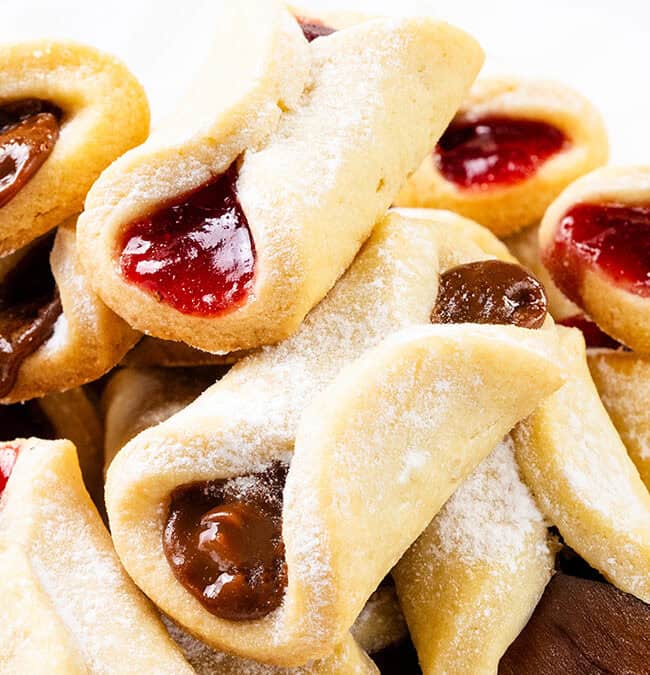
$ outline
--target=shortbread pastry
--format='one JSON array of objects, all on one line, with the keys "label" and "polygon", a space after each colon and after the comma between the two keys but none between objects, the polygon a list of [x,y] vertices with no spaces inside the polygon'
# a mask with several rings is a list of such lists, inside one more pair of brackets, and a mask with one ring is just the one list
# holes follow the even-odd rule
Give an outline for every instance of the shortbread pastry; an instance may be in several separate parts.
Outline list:
[{"label": "shortbread pastry", "polygon": [[569,378],[564,386],[540,405],[526,421],[519,424],[513,433],[518,461],[524,480],[534,494],[542,511],[559,530],[565,541],[589,563],[614,585],[646,602],[650,600],[650,496],[599,398],[586,364],[584,342],[578,330],[559,327],[566,371]]},{"label": "shortbread pastry", "polygon": [[505,655],[499,666],[499,675],[521,675],[530,673],[536,675],[582,675],[586,673],[639,674],[648,672],[648,655],[650,651],[650,607],[636,598],[617,589],[601,580],[587,579],[560,573],[552,579],[528,624]]},{"label": "shortbread pastry", "polygon": [[223,374],[212,368],[165,369],[161,368],[125,368],[118,370],[112,375],[103,392],[101,406],[104,416],[104,465],[106,469],[118,451],[130,440],[140,432],[165,420],[188,405]]},{"label": "shortbread pastry", "polygon": [[110,56],[87,46],[70,42],[37,41],[0,46],[0,256],[20,248],[81,210],[86,193],[101,171],[126,151],[144,141],[148,133],[149,117],[148,105],[143,89],[122,63]]},{"label": "shortbread pastry", "polygon": [[591,103],[578,93],[559,83],[535,80],[487,78],[477,81],[456,117],[440,139],[434,151],[411,177],[396,201],[398,205],[449,209],[476,220],[500,236],[506,236],[539,222],[549,204],[573,180],[606,162],[608,157],[608,141],[602,119]]},{"label": "shortbread pastry", "polygon": [[[106,493],[111,528],[118,553],[135,582],[175,621],[216,649],[282,665],[298,665],[325,655],[343,640],[371,593],[466,475],[489,453],[503,435],[561,383],[554,331],[507,326],[428,325],[436,300],[439,252],[450,235],[449,214],[428,213],[426,218],[391,212],[375,231],[349,270],[291,339],[243,359],[192,404],[161,424],[138,435],[119,452],[108,470]],[[544,317],[538,308],[498,298],[498,311],[518,312],[525,319]],[[462,221],[478,257],[487,255],[474,241],[489,236],[506,256],[508,251],[481,227]],[[192,543],[196,533],[208,548],[222,545],[210,538],[223,528],[223,550],[210,559]],[[247,558],[238,543],[250,526],[254,542]],[[208,561],[221,559],[226,568]]]},{"label": "shortbread pastry", "polygon": [[85,485],[96,504],[103,503],[102,450],[102,423],[95,407],[82,388],[77,388],[68,391],[21,403],[0,406],[0,442],[13,440],[17,438],[36,437],[49,440],[64,438],[71,440],[77,448],[79,462]]},{"label": "shortbread pastry", "polygon": [[560,290],[587,313],[604,332],[635,351],[650,352],[650,167],[608,167],[593,172],[570,185],[546,212],[539,233],[542,259]]},{"label": "shortbread pastry", "polygon": [[629,454],[646,486],[650,491],[650,357],[629,352],[601,349],[587,351],[587,358],[591,374],[601,399]]},{"label": "shortbread pastry", "polygon": [[159,621],[154,610],[121,568],[106,530],[83,485],[74,446],[70,442],[30,439],[9,442],[0,446],[3,478],[11,471],[0,504],[0,584],[3,601],[0,606],[1,673],[54,673],[59,674],[132,672],[189,675],[192,670]]},{"label": "shortbread pastry", "polygon": [[500,658],[525,625],[551,576],[554,552],[548,541],[545,521],[518,474],[512,441],[508,438],[498,446],[460,486],[425,531],[399,562],[393,572],[399,596],[424,674],[452,673],[477,675],[496,673]]},{"label": "shortbread pastry", "polygon": [[224,365],[235,363],[246,355],[246,351],[231,352],[226,354],[215,354],[194,348],[184,343],[144,336],[136,346],[128,352],[119,364],[126,367],[142,368],[157,367],[179,368]]},{"label": "shortbread pastry", "polygon": [[[107,467],[121,447],[139,432],[163,421],[185,407],[213,382],[218,376],[213,369],[142,369],[128,368],[120,370],[111,377],[105,389],[102,400],[105,422],[105,461]],[[164,616],[164,624],[198,674],[215,675],[246,672],[261,673],[271,675],[277,673],[371,673],[376,671],[361,649],[349,637],[334,652],[317,663],[294,669],[287,669],[266,665],[217,652],[184,631]],[[371,630],[366,627],[364,638]]]},{"label": "shortbread pastry", "polygon": [[408,629],[397,597],[394,583],[391,576],[387,576],[369,598],[364,607],[352,626],[351,633],[360,646],[369,654],[375,654],[400,643],[408,637]]},{"label": "shortbread pastry", "polygon": [[215,651],[180,628],[168,619],[163,618],[170,634],[180,647],[188,661],[198,675],[240,675],[244,674],[257,675],[379,675],[379,671],[363,650],[349,637],[328,656],[318,660],[309,662],[303,666],[291,667],[280,667],[250,660]]},{"label": "shortbread pastry", "polygon": [[95,294],[82,270],[77,245],[74,218],[57,227],[56,234],[51,233],[11,256],[0,270],[0,339],[5,346],[0,353],[0,403],[13,403],[72,388],[97,378],[113,367],[138,340],[140,336],[105,305]]},{"label": "shortbread pastry", "polygon": [[[494,673],[502,654],[524,625],[550,576],[553,556],[548,545],[544,520],[518,475],[510,439],[505,439],[456,491],[429,526],[402,558],[393,571],[399,596],[424,673]],[[432,318],[453,322],[461,320],[503,321],[503,309],[499,302],[498,292],[511,303],[524,298],[527,309],[538,306],[540,289],[519,267],[525,284],[515,277],[512,295],[503,294],[501,277],[494,271],[508,268],[511,257],[504,246],[489,232],[456,215],[445,214],[446,236],[439,254],[441,279],[456,279],[458,269],[486,268],[485,284],[459,285],[460,293],[440,292]],[[509,315],[512,323],[525,322],[547,331],[555,331],[551,319],[534,322],[530,319],[544,318],[545,311],[528,316],[523,313]],[[438,307],[443,301],[448,307]]]},{"label": "shortbread pastry", "polygon": [[407,174],[414,170],[450,120],[482,63],[481,49],[469,36],[444,23],[425,18],[370,20],[307,43],[295,18],[274,0],[228,0],[227,32],[215,40],[215,52],[193,88],[197,94],[144,144],[114,163],[91,188],[80,222],[80,243],[88,273],[103,300],[137,329],[157,337],[181,341],[207,351],[223,353],[275,342],[294,332],[308,311],[330,290],[395,197]]}]

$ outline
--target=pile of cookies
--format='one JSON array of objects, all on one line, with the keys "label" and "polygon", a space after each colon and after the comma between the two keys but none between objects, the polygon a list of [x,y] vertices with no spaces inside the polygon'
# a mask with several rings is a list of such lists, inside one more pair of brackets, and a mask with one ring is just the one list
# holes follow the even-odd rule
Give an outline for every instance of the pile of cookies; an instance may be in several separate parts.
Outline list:
[{"label": "pile of cookies", "polygon": [[379,18],[342,14],[310,16],[277,0],[226,0],[208,61],[191,67],[197,78],[175,112],[150,133],[146,94],[122,63],[89,47],[54,41],[0,46],[0,664],[0,673],[320,673],[472,674],[650,673],[650,167],[607,167],[608,140],[600,115],[581,95],[557,83],[519,79],[477,79],[484,55],[474,38],[434,18]]}]

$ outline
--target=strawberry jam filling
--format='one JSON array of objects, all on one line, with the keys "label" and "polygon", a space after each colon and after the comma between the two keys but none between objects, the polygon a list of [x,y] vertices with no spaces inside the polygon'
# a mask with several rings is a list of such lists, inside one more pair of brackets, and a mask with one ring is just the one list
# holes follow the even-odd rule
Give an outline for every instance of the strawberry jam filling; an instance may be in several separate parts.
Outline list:
[{"label": "strawberry jam filling", "polygon": [[542,259],[559,288],[578,305],[582,303],[581,288],[583,275],[587,269],[598,270],[615,284],[628,292],[644,297],[650,297],[650,205],[629,206],[618,204],[597,204],[581,203],[572,207],[561,220],[550,245],[542,251]]},{"label": "strawberry jam filling", "polygon": [[222,176],[127,226],[121,238],[119,263],[122,275],[131,283],[154,295],[158,300],[185,314],[203,317],[215,317],[232,310],[244,303],[253,284],[255,265],[254,245],[246,217],[237,198],[236,186],[237,172],[234,166]]},{"label": "strawberry jam filling", "polygon": [[493,186],[502,187],[519,183],[531,177],[545,161],[565,149],[569,142],[562,131],[547,123],[535,120],[492,116],[474,120],[460,119],[452,122],[441,138],[434,153],[434,160],[438,169],[447,180],[464,189],[485,190]]},{"label": "strawberry jam filling", "polygon": [[0,207],[6,205],[34,175],[50,155],[58,138],[61,114],[60,110],[44,101],[29,99],[5,105],[0,107]]},{"label": "strawberry jam filling", "polygon": [[311,42],[317,38],[329,35],[337,31],[335,29],[325,25],[317,19],[310,19],[301,17],[297,17],[297,20],[307,41]]},{"label": "strawberry jam filling", "polygon": [[7,443],[0,445],[0,496],[3,494],[15,464],[19,451],[19,445],[15,443]]},{"label": "strawberry jam filling", "polygon": [[172,493],[168,520],[163,536],[163,545],[166,557],[177,580],[213,614],[228,620],[245,620],[261,618],[276,609],[282,601],[287,580],[282,533],[282,493],[288,469],[286,465],[276,462],[262,472],[225,480],[208,481],[181,486]]}]

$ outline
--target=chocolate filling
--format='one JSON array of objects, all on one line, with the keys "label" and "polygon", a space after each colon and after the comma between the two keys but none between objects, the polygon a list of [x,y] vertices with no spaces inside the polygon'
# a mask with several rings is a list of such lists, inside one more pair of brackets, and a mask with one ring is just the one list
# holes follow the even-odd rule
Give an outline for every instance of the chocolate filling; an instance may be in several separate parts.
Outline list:
[{"label": "chocolate filling", "polygon": [[33,353],[52,335],[55,323],[62,311],[61,303],[57,287],[50,267],[49,258],[54,238],[54,232],[37,241],[7,274],[0,285],[0,399],[10,393],[16,381],[20,367],[26,358]]},{"label": "chocolate filling", "polygon": [[23,404],[0,406],[0,442],[21,438],[37,437],[44,439],[56,439],[56,432],[52,424],[36,401],[30,401]]},{"label": "chocolate filling", "polygon": [[304,35],[308,42],[311,42],[317,38],[329,35],[337,31],[335,29],[325,25],[317,19],[309,19],[301,17],[297,17],[297,20],[302,30]]},{"label": "chocolate filling", "polygon": [[6,205],[34,175],[50,155],[58,138],[62,114],[60,110],[48,102],[35,99],[27,99],[5,105],[0,107],[0,207]]},{"label": "chocolate filling", "polygon": [[282,493],[289,467],[276,461],[262,472],[224,480],[207,481],[179,487],[172,493],[168,519],[163,535],[163,545],[166,557],[177,579],[212,614],[228,620],[248,620],[264,617],[281,604],[287,581],[287,575],[282,536]]},{"label": "chocolate filling", "polygon": [[440,276],[438,296],[431,319],[435,323],[460,323],[509,324],[532,329],[541,328],[547,315],[547,300],[542,284],[520,265],[498,260],[483,260],[453,267]]}]

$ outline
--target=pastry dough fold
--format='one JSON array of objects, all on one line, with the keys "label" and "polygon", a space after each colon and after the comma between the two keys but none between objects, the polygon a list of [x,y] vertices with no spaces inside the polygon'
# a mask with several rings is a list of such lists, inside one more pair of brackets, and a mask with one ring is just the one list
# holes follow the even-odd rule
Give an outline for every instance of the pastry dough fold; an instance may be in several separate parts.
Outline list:
[{"label": "pastry dough fold", "polygon": [[[439,258],[445,256],[449,215],[432,213],[415,216],[390,213],[373,234],[349,270],[291,339],[243,359],[221,380],[180,413],[135,437],[114,459],[107,477],[107,505],[116,548],[129,573],[166,614],[215,648],[282,665],[298,665],[326,655],[343,640],[368,597],[457,486],[519,419],[562,383],[555,357],[555,333],[504,326],[427,326],[435,300]],[[165,557],[162,540],[171,492],[179,485],[252,473],[277,460],[292,461],[284,493],[283,529],[289,580],[283,605],[262,619],[243,622],[226,621],[211,614],[177,581]],[[485,237],[478,225],[466,226],[472,250],[480,248],[470,240]]]},{"label": "pastry dough fold", "polygon": [[[480,66],[483,57],[477,44],[460,30],[430,19],[379,19],[363,22],[308,45],[294,17],[276,2],[247,1],[225,3],[231,22],[194,90],[201,93],[143,145],[125,155],[103,174],[90,193],[80,223],[80,240],[88,271],[101,297],[135,327],[157,337],[181,341],[209,352],[227,352],[275,342],[295,332],[309,310],[330,290],[391,203],[407,174],[414,169],[449,121]],[[243,304],[211,318],[184,314],[123,278],[116,261],[118,241],[126,225],[222,174],[238,159],[237,195],[252,235],[256,257],[254,282]]]}]

